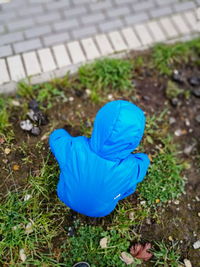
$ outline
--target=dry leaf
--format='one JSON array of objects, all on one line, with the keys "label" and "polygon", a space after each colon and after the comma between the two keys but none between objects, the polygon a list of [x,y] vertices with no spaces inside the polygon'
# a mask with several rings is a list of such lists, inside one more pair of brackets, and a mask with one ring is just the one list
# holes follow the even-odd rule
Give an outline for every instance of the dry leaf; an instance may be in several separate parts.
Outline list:
[{"label": "dry leaf", "polygon": [[143,245],[138,243],[138,244],[135,245],[131,247],[130,252],[132,256],[138,259],[143,259],[141,260],[147,261],[153,256],[152,253],[151,253],[147,251],[151,248],[151,244],[150,243],[146,243],[143,247]]},{"label": "dry leaf", "polygon": [[100,242],[100,247],[103,248],[107,248],[108,239],[109,238],[105,237],[101,239]]},{"label": "dry leaf", "polygon": [[185,259],[184,258],[184,263],[185,267],[192,267],[192,265],[190,261],[191,260]]},{"label": "dry leaf", "polygon": [[16,164],[14,166],[13,164],[13,169],[14,171],[18,171],[20,168],[20,166]]},{"label": "dry leaf", "polygon": [[27,257],[26,256],[24,249],[20,249],[19,253],[20,257],[20,259],[23,261],[21,262],[25,262]]},{"label": "dry leaf", "polygon": [[132,264],[134,261],[133,257],[131,256],[132,255],[126,252],[122,252],[121,255],[121,257],[120,257],[122,261],[128,265]]}]

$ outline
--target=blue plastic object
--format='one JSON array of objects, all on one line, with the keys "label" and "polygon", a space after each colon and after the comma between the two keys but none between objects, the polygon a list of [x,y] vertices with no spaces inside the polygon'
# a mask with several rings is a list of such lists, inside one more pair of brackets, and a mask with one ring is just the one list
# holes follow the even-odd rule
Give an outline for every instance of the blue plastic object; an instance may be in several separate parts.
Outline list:
[{"label": "blue plastic object", "polygon": [[145,117],[143,111],[135,105],[127,101],[121,100],[117,100],[108,103],[101,108],[98,112],[94,123],[94,127],[91,138],[83,137],[85,136],[72,137],[68,132],[63,129],[56,130],[49,136],[50,148],[58,162],[60,167],[60,175],[57,189],[58,197],[70,208],[82,214],[93,217],[100,217],[108,215],[116,206],[119,200],[121,200],[134,192],[138,183],[144,179],[150,162],[148,156],[143,153],[132,154],[131,152],[138,146],[143,136],[145,125]]}]

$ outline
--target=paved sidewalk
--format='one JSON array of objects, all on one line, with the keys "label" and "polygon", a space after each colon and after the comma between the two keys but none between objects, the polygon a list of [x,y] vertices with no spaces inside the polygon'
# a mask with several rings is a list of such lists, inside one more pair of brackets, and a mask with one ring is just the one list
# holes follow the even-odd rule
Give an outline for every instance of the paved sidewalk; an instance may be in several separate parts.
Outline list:
[{"label": "paved sidewalk", "polygon": [[89,60],[129,49],[140,49],[158,42],[164,42],[191,35],[195,33],[198,34],[198,18],[197,11],[200,6],[200,0],[12,0],[8,3],[0,4],[0,92],[7,90],[1,86],[12,81],[16,82],[28,76],[38,75],[30,80],[36,82],[46,80],[55,75],[63,75],[66,68]]}]

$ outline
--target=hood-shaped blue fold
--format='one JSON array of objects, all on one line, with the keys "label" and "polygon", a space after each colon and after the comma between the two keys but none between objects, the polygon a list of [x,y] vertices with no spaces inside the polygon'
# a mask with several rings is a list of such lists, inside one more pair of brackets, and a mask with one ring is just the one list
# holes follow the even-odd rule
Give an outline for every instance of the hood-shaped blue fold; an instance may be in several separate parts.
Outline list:
[{"label": "hood-shaped blue fold", "polygon": [[145,117],[143,111],[138,107],[132,103],[122,100],[117,100],[108,103],[101,108],[98,112],[95,119],[94,126],[92,134],[90,141],[90,146],[93,151],[100,156],[110,160],[120,160],[126,158],[139,144],[142,138],[144,132],[145,124]]}]

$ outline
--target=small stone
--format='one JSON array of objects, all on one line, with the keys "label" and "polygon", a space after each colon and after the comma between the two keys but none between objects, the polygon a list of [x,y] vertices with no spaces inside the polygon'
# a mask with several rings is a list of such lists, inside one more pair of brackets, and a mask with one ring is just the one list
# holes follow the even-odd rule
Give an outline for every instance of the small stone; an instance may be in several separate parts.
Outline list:
[{"label": "small stone", "polygon": [[75,89],[75,92],[76,96],[80,97],[83,96],[84,92],[83,90]]},{"label": "small stone", "polygon": [[174,203],[175,205],[179,205],[180,203],[180,201],[179,200],[175,200]]},{"label": "small stone", "polygon": [[146,201],[140,201],[140,202],[141,205],[145,205],[146,203]]},{"label": "small stone", "polygon": [[30,222],[26,225],[25,229],[25,233],[28,234],[32,233],[33,231],[33,224],[34,223]]},{"label": "small stone", "polygon": [[48,120],[46,116],[40,111],[38,111],[30,110],[27,114],[32,121],[40,125],[46,125],[48,122]]},{"label": "small stone", "polygon": [[91,90],[90,89],[86,89],[85,92],[87,96],[90,96],[91,94]]},{"label": "small stone", "polygon": [[128,265],[132,264],[134,261],[133,257],[128,253],[126,252],[122,252],[121,255],[120,259],[125,263]]},{"label": "small stone", "polygon": [[197,203],[198,201],[199,203],[200,199],[198,196],[195,196]]},{"label": "small stone", "polygon": [[20,249],[19,253],[21,261],[24,262],[25,262],[27,257],[26,256],[24,249]]},{"label": "small stone", "polygon": [[192,94],[197,97],[200,97],[200,88],[197,88],[192,90]]},{"label": "small stone", "polygon": [[190,261],[191,260],[185,259],[183,260],[185,267],[192,267],[192,265]]},{"label": "small stone", "polygon": [[192,76],[194,77],[190,77],[188,80],[190,84],[190,85],[195,86],[200,86],[200,77]]},{"label": "small stone", "polygon": [[31,134],[35,136],[39,136],[41,132],[40,128],[36,126],[34,126],[31,130]]},{"label": "small stone", "polygon": [[28,201],[32,196],[30,194],[26,194],[24,197],[24,201]]},{"label": "small stone", "polygon": [[169,241],[173,241],[173,240],[172,236],[170,236],[168,237]]},{"label": "small stone", "polygon": [[31,110],[32,108],[32,110],[37,112],[38,110],[39,112],[39,105],[37,101],[35,100],[31,100],[28,105]]},{"label": "small stone", "polygon": [[196,116],[195,119],[199,124],[200,122],[200,114]]},{"label": "small stone", "polygon": [[199,211],[197,215],[198,215],[199,218],[200,216],[200,212]]},{"label": "small stone", "polygon": [[108,239],[109,238],[105,237],[101,239],[100,242],[100,247],[103,248],[107,248]]},{"label": "small stone", "polygon": [[72,96],[67,99],[71,102],[75,101],[74,100],[74,96],[73,98]]},{"label": "small stone", "polygon": [[172,75],[172,79],[176,82],[180,83],[184,83],[184,78],[183,74],[179,71],[178,70],[174,70]]},{"label": "small stone", "polygon": [[20,124],[21,129],[27,131],[31,131],[31,130],[33,127],[33,125],[29,119],[23,121],[21,121]]},{"label": "small stone", "polygon": [[142,96],[142,97],[145,101],[149,101],[150,99],[150,97],[148,96]]},{"label": "small stone", "polygon": [[6,155],[10,154],[11,150],[10,148],[5,148],[4,152]]},{"label": "small stone", "polygon": [[13,106],[18,106],[16,107],[20,106],[20,102],[16,100],[12,100],[11,103]]},{"label": "small stone", "polygon": [[169,120],[169,124],[174,124],[176,121],[177,120],[173,117],[170,117]]},{"label": "small stone", "polygon": [[196,144],[191,144],[193,145],[190,145],[184,148],[183,153],[184,151],[184,154],[188,156],[189,155],[190,155],[195,145]]},{"label": "small stone", "polygon": [[195,249],[199,249],[200,247],[200,240],[196,241],[193,245],[194,250]]},{"label": "small stone", "polygon": [[74,236],[75,234],[74,228],[70,226],[68,229],[68,231],[67,235],[70,237]]},{"label": "small stone", "polygon": [[151,225],[151,221],[148,217],[146,220],[146,224],[149,225]]},{"label": "small stone", "polygon": [[175,135],[179,137],[180,136],[182,135],[182,130],[181,129],[177,129],[175,132]]},{"label": "small stone", "polygon": [[176,107],[180,105],[180,100],[179,102],[178,98],[172,98],[170,101],[173,107]]},{"label": "small stone", "polygon": [[190,125],[190,121],[187,117],[185,120],[185,125],[189,127]]},{"label": "small stone", "polygon": [[107,96],[108,100],[113,100],[113,96],[114,95],[110,94]]}]

